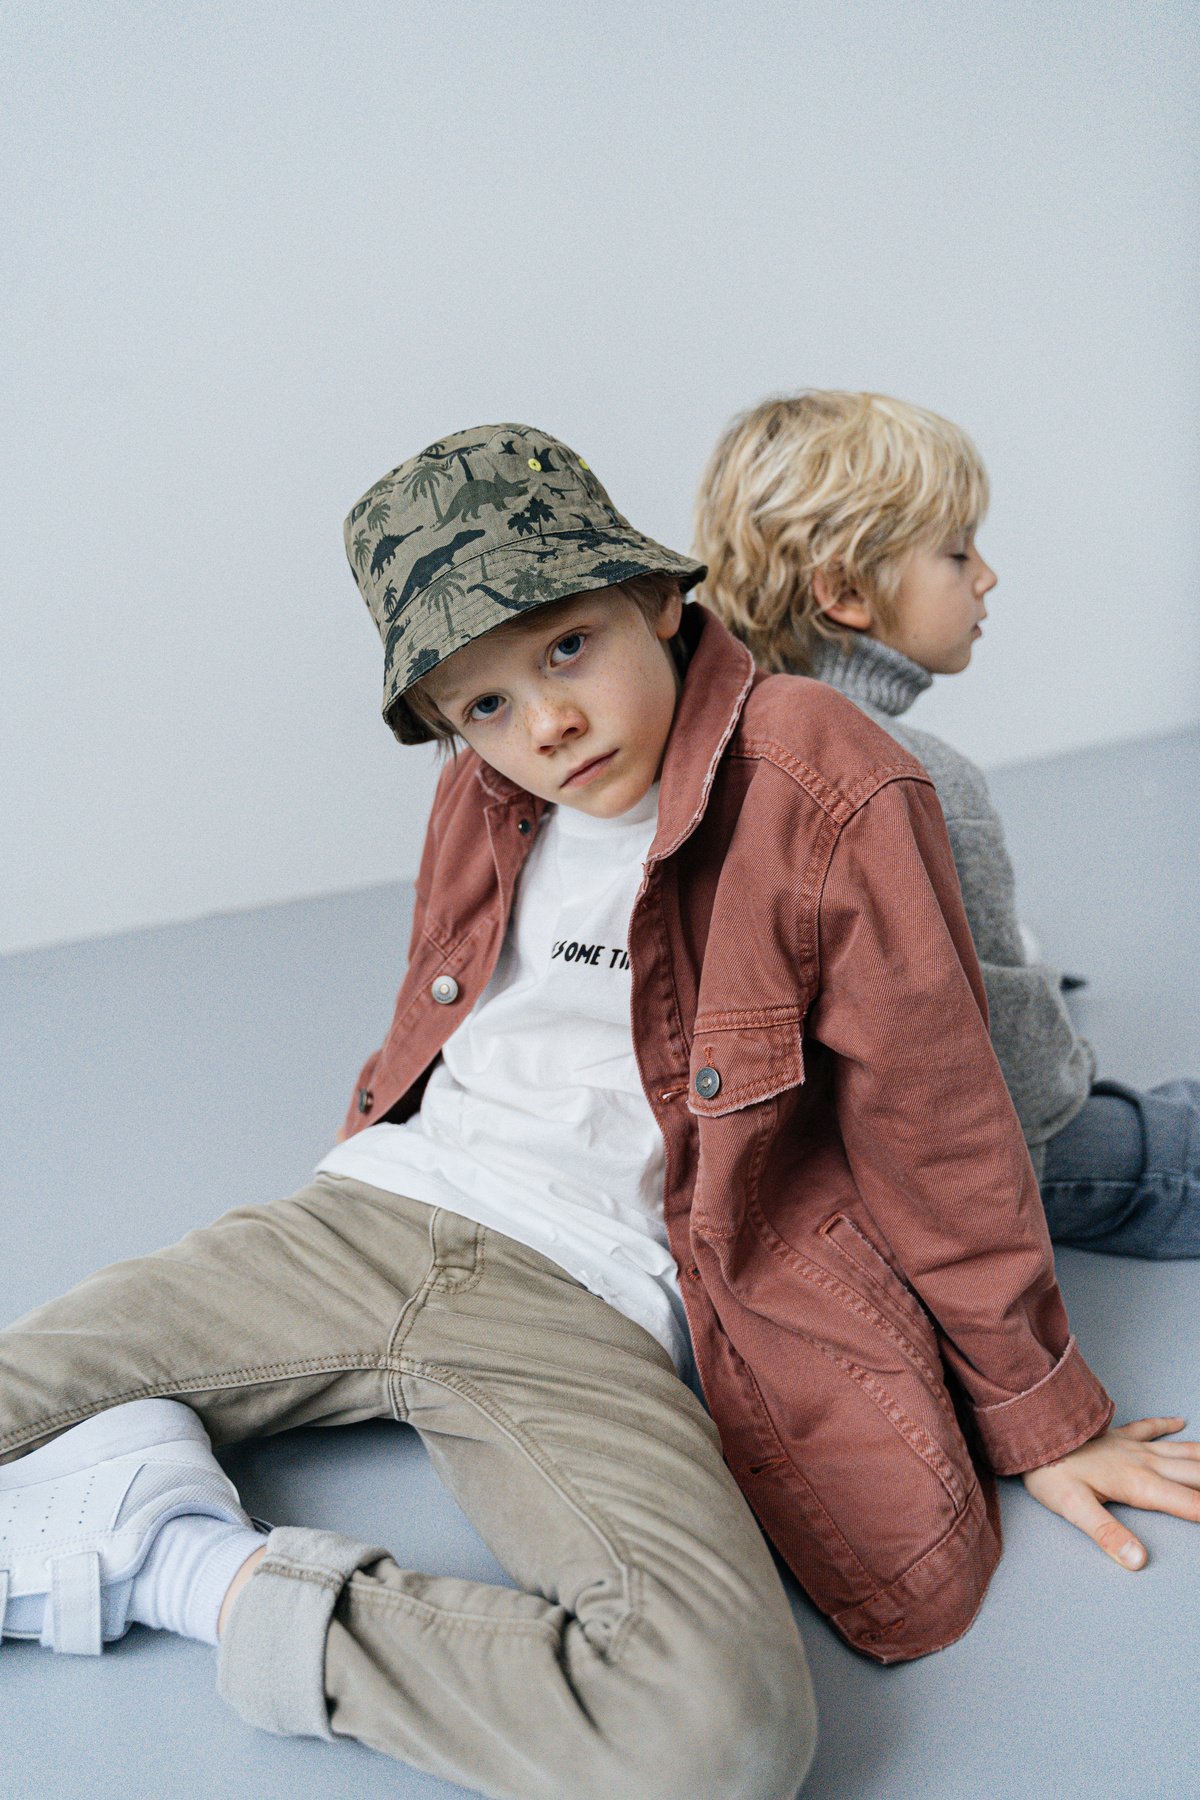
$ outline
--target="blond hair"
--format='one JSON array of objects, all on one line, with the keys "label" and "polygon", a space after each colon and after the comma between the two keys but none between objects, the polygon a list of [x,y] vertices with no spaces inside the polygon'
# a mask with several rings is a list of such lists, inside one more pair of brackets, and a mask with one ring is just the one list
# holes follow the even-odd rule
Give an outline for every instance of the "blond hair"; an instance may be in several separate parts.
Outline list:
[{"label": "blond hair", "polygon": [[973,442],[958,426],[930,411],[878,393],[808,390],[764,402],[732,420],[710,457],[696,500],[696,556],[709,566],[699,597],[748,645],[758,663],[769,670],[807,671],[819,638],[838,638],[840,632],[824,615],[812,587],[818,569],[842,592],[855,591],[869,600],[885,623],[909,551],[974,531],[986,511],[989,495],[986,472]]},{"label": "blond hair", "polygon": [[[436,741],[443,752],[453,750],[461,734],[447,719],[425,688],[423,681],[417,681],[393,706],[407,706],[420,737],[413,737],[411,741]],[[654,629],[667,603],[680,588],[676,576],[651,571],[613,585],[634,602],[650,630]],[[494,627],[491,636],[527,627],[534,609]]]}]

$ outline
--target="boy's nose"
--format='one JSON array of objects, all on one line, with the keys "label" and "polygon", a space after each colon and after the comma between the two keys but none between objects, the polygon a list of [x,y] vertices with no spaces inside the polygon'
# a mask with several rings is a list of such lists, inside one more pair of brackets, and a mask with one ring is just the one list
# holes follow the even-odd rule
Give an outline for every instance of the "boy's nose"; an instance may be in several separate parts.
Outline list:
[{"label": "boy's nose", "polygon": [[531,739],[539,750],[551,752],[564,742],[581,735],[585,728],[585,722],[577,707],[556,701],[537,704],[530,707],[527,717]]},{"label": "boy's nose", "polygon": [[980,568],[976,578],[976,591],[981,599],[995,587],[998,581],[998,576],[992,568],[980,559]]}]

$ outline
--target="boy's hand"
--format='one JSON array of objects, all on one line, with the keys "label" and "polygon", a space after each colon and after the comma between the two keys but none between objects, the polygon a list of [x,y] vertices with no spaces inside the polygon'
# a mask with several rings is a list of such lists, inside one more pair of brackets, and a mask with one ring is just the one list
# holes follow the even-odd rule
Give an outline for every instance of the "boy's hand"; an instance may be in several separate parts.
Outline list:
[{"label": "boy's hand", "polygon": [[1056,1462],[1023,1474],[1026,1489],[1041,1503],[1087,1533],[1108,1554],[1123,1566],[1134,1570],[1144,1565],[1147,1553],[1134,1535],[1107,1511],[1102,1501],[1123,1503],[1200,1522],[1200,1444],[1152,1442],[1181,1429],[1187,1421],[1177,1416],[1140,1419],[1107,1431]]}]

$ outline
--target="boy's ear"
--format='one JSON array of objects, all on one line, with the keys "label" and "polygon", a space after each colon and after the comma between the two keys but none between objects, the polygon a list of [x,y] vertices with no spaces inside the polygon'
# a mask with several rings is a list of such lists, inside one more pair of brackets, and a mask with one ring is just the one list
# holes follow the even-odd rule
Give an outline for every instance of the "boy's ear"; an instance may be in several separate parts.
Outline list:
[{"label": "boy's ear", "polygon": [[855,588],[846,583],[839,563],[835,561],[814,571],[812,578],[812,590],[822,614],[838,624],[856,631],[868,631],[873,623],[872,611],[869,604]]},{"label": "boy's ear", "polygon": [[655,625],[655,635],[664,642],[675,636],[680,627],[684,602],[681,590],[676,586],[672,594],[662,607]]}]

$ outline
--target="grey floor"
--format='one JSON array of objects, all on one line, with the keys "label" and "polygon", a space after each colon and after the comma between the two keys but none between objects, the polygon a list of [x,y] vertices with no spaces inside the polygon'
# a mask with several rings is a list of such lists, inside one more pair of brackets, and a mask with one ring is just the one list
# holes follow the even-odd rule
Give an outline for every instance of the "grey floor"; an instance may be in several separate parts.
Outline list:
[{"label": "grey floor", "polygon": [[[236,1203],[266,1199],[299,1185],[332,1138],[360,1058],[381,1039],[404,960],[410,893],[390,886],[9,958],[0,963],[0,1317],[6,1322],[101,1264],[163,1244]],[[1143,1800],[1200,1796],[1200,1527],[1149,1514],[1139,1526],[1152,1555],[1142,1574],[1126,1575],[1009,1481],[1003,1484],[1007,1552],[978,1621],[961,1644],[916,1664],[883,1670],[854,1657],[798,1594],[795,1605],[818,1687],[824,1738],[805,1794],[813,1800]],[[1200,1070],[1196,929],[1200,914],[1200,733],[1191,732],[1012,769],[993,781],[1019,872],[1022,913],[1052,959],[1089,977],[1076,1008],[1107,1072],[1142,1084]],[[216,1699],[207,1649],[138,1629],[96,1663],[6,1643],[0,1651],[0,1792],[9,1800],[188,1794],[192,1800],[362,1800],[460,1793],[353,1745],[275,1739],[251,1732]],[[278,1522],[324,1525],[387,1544],[402,1561],[432,1570],[503,1579],[467,1521],[441,1492],[412,1431],[382,1424],[243,1445],[225,1457],[251,1510]],[[1158,1265],[1061,1252],[1059,1274],[1083,1351],[1117,1399],[1120,1417],[1175,1411],[1200,1423],[1200,1264]]]}]

